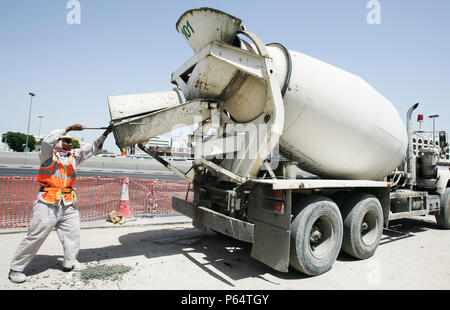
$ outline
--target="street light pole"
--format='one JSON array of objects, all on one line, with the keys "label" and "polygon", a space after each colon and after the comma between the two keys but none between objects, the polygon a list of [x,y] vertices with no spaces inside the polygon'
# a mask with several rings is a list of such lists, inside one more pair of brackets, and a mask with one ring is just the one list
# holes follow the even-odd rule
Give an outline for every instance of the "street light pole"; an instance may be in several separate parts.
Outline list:
[{"label": "street light pole", "polygon": [[439,117],[439,115],[435,114],[437,115],[430,115],[429,118],[432,118],[433,122],[433,147],[434,149],[436,145],[435,142],[435,119]]},{"label": "street light pole", "polygon": [[27,133],[26,140],[25,152],[27,152],[29,151],[28,147],[29,133],[30,119],[31,115],[32,99],[35,95],[34,93],[30,92],[29,91],[30,99],[30,105],[28,121]]}]

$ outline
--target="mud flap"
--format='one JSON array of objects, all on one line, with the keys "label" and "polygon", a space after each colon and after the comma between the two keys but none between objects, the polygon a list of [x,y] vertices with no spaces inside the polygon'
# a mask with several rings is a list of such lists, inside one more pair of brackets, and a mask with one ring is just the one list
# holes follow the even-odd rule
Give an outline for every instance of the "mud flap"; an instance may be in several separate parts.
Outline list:
[{"label": "mud flap", "polygon": [[290,240],[291,208],[291,190],[284,190],[284,206],[282,214],[273,213],[263,208],[263,185],[256,185],[250,196],[249,207],[249,219],[254,225],[254,240],[251,252],[252,257],[278,271],[284,272],[288,272],[289,262]]},{"label": "mud flap", "polygon": [[262,222],[256,221],[254,225],[254,241],[251,252],[252,257],[278,271],[284,272],[288,272],[289,262],[290,231]]}]

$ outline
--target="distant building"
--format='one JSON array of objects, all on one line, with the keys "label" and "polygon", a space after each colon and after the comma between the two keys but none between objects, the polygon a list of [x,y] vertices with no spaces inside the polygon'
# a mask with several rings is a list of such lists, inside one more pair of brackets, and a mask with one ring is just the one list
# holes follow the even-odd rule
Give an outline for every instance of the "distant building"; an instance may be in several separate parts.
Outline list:
[{"label": "distant building", "polygon": [[7,143],[3,142],[2,141],[3,133],[0,133],[0,151],[4,152],[9,151],[10,151],[10,150]]},{"label": "distant building", "polygon": [[[146,146],[152,148],[150,149],[156,150],[159,155],[164,156],[170,156],[171,151],[171,146],[172,142],[171,138],[163,136],[157,136],[155,137],[150,139],[146,145]],[[139,156],[144,155],[148,156],[148,155],[136,146],[132,146],[132,147],[127,148],[125,156],[126,155],[134,155]]]},{"label": "distant building", "polygon": [[12,151],[9,147],[7,143],[6,142],[2,142],[3,137],[3,133],[0,132],[0,151],[3,152]]},{"label": "distant building", "polygon": [[157,136],[155,137],[150,139],[148,143],[147,144],[148,147],[169,147],[169,149],[172,145],[172,139],[168,137],[162,136]]},{"label": "distant building", "polygon": [[[149,147],[152,151],[156,152],[157,155],[167,157],[189,157],[193,158],[194,156],[192,148],[183,147],[179,147],[178,143],[173,143],[174,140],[172,138],[163,136],[156,136],[148,141],[145,147]],[[141,150],[136,146],[127,148],[125,155],[140,156],[145,156],[143,157],[149,156]]]}]

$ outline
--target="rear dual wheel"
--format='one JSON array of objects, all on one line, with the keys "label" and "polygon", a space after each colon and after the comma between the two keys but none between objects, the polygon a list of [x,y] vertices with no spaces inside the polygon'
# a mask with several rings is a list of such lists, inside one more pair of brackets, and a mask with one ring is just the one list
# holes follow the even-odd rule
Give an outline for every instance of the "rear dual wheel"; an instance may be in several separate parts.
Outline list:
[{"label": "rear dual wheel", "polygon": [[348,196],[343,203],[341,211],[342,211],[344,230],[342,248],[344,252],[353,257],[360,259],[366,259],[374,255],[381,239],[383,228],[383,214],[381,205],[378,199],[373,195],[361,193],[353,193]]},{"label": "rear dual wheel", "polygon": [[324,273],[330,270],[339,253],[342,242],[343,231],[343,227],[341,215],[336,203],[326,197],[318,196],[308,196],[299,200],[294,207],[294,218],[291,224],[290,261],[291,266],[303,273],[312,276],[316,276]]},{"label": "rear dual wheel", "polygon": [[331,199],[320,196],[306,196],[302,198],[294,205],[293,220],[291,224],[290,265],[301,272],[311,276],[316,276],[324,273],[331,269],[341,249],[346,253],[358,259],[365,259],[374,255],[381,239],[383,228],[383,215],[381,205],[378,199],[373,195],[361,193],[351,193],[342,201],[342,215],[336,203]]}]

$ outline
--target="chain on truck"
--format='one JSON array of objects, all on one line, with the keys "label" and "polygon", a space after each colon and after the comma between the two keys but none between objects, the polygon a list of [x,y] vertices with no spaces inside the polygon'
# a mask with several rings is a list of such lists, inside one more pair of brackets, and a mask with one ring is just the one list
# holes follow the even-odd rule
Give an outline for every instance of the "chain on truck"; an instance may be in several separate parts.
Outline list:
[{"label": "chain on truck", "polygon": [[[172,198],[172,208],[192,218],[194,227],[204,230],[209,229],[252,244],[251,256],[279,271],[286,272],[290,266],[308,275],[318,275],[330,270],[341,249],[355,258],[366,259],[374,255],[385,227],[394,219],[416,216],[435,215],[439,226],[450,229],[450,176],[446,132],[439,132],[439,141],[434,140],[425,148],[415,150],[413,140],[419,134],[412,131],[411,117],[418,104],[413,105],[407,113],[407,129],[403,124],[398,112],[389,101],[358,76],[298,52],[289,50],[280,43],[264,44],[258,36],[248,30],[239,18],[211,8],[187,10],[177,21],[176,28],[195,53],[172,74],[171,81],[176,86],[172,91],[107,97],[116,145],[121,149],[136,145],[169,169],[190,182],[194,201]],[[145,143],[151,138],[168,132],[180,124],[197,126],[189,138],[195,152],[192,167],[187,171],[182,171],[160,156]]]}]

